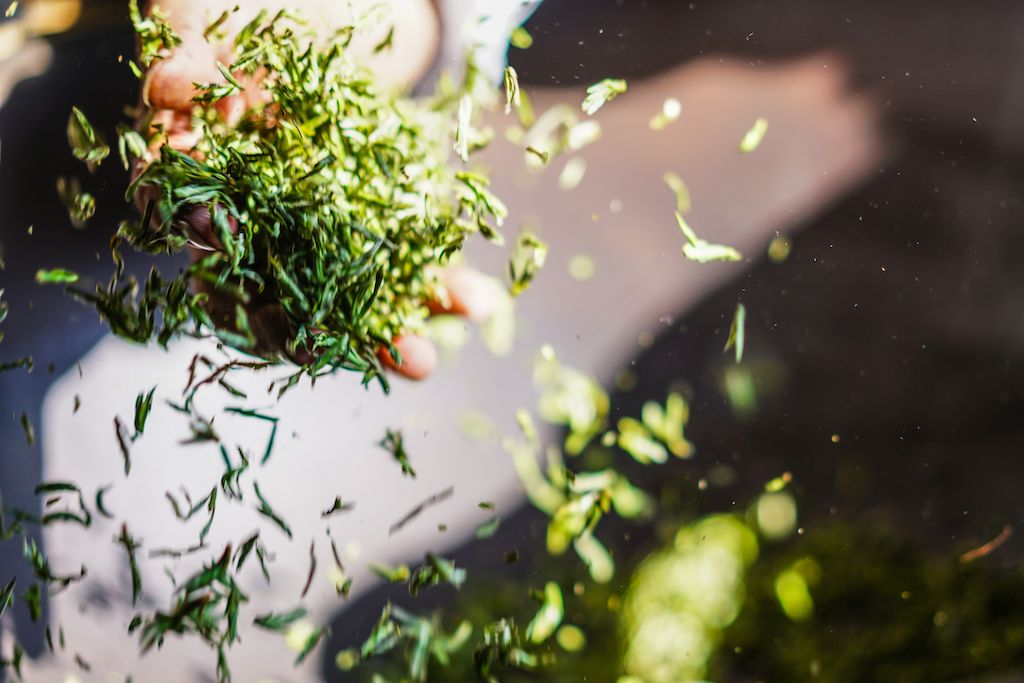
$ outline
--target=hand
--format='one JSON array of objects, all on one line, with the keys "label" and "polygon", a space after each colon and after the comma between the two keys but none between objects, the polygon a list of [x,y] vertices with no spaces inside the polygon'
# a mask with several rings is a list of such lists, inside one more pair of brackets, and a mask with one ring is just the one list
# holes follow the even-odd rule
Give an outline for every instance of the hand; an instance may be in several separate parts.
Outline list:
[{"label": "hand", "polygon": [[[151,108],[150,125],[164,132],[153,139],[156,148],[165,143],[188,154],[198,142],[199,134],[191,125],[196,83],[221,83],[225,81],[216,64],[233,62],[231,41],[208,41],[202,32],[224,11],[235,7],[236,0],[160,0],[150,5],[159,7],[183,42],[166,58],[155,63],[146,75],[143,88],[143,102]],[[380,28],[355,36],[350,50],[372,71],[380,86],[407,90],[426,72],[437,50],[440,33],[438,18],[429,0],[388,0],[379,4],[391,12]],[[458,268],[439,275],[444,303],[432,302],[432,311],[457,313],[476,320],[487,318],[493,307],[493,281],[467,268]],[[292,333],[281,305],[256,292],[246,305],[249,321],[257,342],[254,351],[261,355],[285,354],[299,363],[313,360],[308,352],[288,348]],[[437,365],[437,353],[433,343],[423,337],[407,335],[395,338],[394,345],[403,359],[400,366],[385,348],[379,352],[382,364],[408,378],[424,379]],[[291,3],[323,36],[353,21],[347,4],[336,0],[304,0]],[[208,208],[197,205],[180,217],[188,225],[193,238],[192,254],[194,259],[221,245],[213,233]],[[264,94],[256,83],[247,83],[244,92],[223,99],[214,105],[227,122],[236,123],[247,110],[261,103]],[[193,287],[209,296],[207,309],[215,325],[231,328],[235,319],[235,299],[200,282]],[[263,8],[276,12],[281,0],[248,1],[222,25],[220,33],[231,37]],[[393,48],[378,52],[372,50],[394,26]],[[143,207],[148,200],[143,187],[136,199]]]}]

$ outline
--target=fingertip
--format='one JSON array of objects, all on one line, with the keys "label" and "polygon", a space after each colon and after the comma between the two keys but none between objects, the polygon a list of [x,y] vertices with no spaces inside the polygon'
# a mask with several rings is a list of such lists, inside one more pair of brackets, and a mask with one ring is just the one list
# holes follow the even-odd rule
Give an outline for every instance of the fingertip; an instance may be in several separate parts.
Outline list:
[{"label": "fingertip", "polygon": [[447,312],[461,315],[475,322],[486,320],[494,313],[499,303],[498,291],[499,287],[494,279],[472,268],[459,266],[447,269],[441,278],[448,295],[449,303]]},{"label": "fingertip", "polygon": [[143,102],[152,108],[179,111],[189,111],[195,104],[193,99],[197,93],[194,83],[220,83],[224,81],[224,77],[216,67],[216,58],[212,48],[204,43],[187,47],[181,47],[172,55],[153,64],[148,70],[143,85]]},{"label": "fingertip", "polygon": [[387,368],[408,379],[415,380],[421,380],[427,377],[436,369],[438,362],[438,353],[435,345],[430,340],[418,335],[405,335],[394,338],[393,345],[402,359],[400,363],[392,356],[387,347],[381,347],[378,353],[380,360]]}]

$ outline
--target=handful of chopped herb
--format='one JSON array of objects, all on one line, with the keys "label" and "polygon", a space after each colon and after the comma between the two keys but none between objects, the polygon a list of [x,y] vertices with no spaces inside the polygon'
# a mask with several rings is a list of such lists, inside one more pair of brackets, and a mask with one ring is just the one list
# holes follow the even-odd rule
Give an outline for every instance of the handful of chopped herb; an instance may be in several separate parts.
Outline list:
[{"label": "handful of chopped herb", "polygon": [[176,252],[191,246],[196,255],[184,274],[167,282],[154,274],[138,294],[136,283],[119,278],[93,292],[71,290],[95,305],[117,333],[141,342],[156,337],[163,344],[180,332],[212,328],[228,345],[262,356],[287,355],[311,375],[340,368],[360,372],[365,382],[382,377],[381,348],[400,361],[393,343],[397,336],[422,330],[435,289],[437,269],[458,252],[469,234],[478,232],[493,240],[507,210],[489,190],[487,177],[454,167],[453,144],[473,150],[479,137],[466,113],[476,78],[472,67],[461,90],[448,84],[432,100],[404,100],[378,90],[369,74],[351,61],[347,53],[355,28],[346,26],[324,47],[313,42],[300,19],[286,10],[272,16],[262,12],[235,36],[235,63],[221,68],[226,83],[201,87],[196,100],[206,106],[255,86],[265,91],[263,102],[231,126],[210,107],[196,110],[200,140],[189,155],[164,144],[127,192],[150,198],[141,222],[121,224],[117,238],[148,252]]}]

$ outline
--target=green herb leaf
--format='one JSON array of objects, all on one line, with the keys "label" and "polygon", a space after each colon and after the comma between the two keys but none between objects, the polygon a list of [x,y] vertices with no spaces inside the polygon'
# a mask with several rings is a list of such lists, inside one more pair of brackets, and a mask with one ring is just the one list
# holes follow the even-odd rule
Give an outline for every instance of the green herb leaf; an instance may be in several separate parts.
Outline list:
[{"label": "green herb leaf", "polygon": [[80,181],[76,178],[66,178],[62,176],[57,178],[57,191],[61,201],[67,207],[70,219],[74,227],[83,228],[88,220],[94,215],[96,208],[95,198],[89,193],[82,191]]},{"label": "green herb leaf", "polygon": [[157,387],[154,387],[147,392],[140,393],[136,398],[135,407],[134,427],[136,434],[136,438],[143,434],[147,420],[152,408],[154,394]]},{"label": "green herb leaf", "polygon": [[683,254],[689,259],[699,263],[705,263],[719,261],[739,261],[743,258],[741,253],[732,247],[710,243],[698,237],[685,221],[681,214],[677,211],[675,216],[680,229],[688,241],[682,248]]},{"label": "green herb leaf", "polygon": [[759,117],[752,126],[745,134],[740,143],[740,151],[744,153],[748,153],[752,152],[758,148],[763,140],[768,128],[768,123],[767,118]]},{"label": "green herb leaf", "polygon": [[505,113],[510,114],[512,107],[519,108],[521,105],[521,96],[517,73],[513,66],[510,65],[505,67],[504,76],[504,84],[506,96]]},{"label": "green herb leaf", "polygon": [[742,361],[745,344],[745,326],[746,310],[744,305],[741,303],[737,305],[730,328],[729,335],[725,346],[722,352],[726,352],[731,348],[735,348],[735,359],[738,364]]},{"label": "green herb leaf", "polygon": [[67,138],[73,154],[76,158],[84,162],[93,170],[109,155],[110,149],[101,135],[95,130],[81,110],[73,106],[67,125]]},{"label": "green herb leaf", "polygon": [[35,278],[37,283],[44,284],[49,284],[72,283],[77,282],[79,278],[78,274],[68,270],[59,269],[39,269],[36,274]]},{"label": "green herb leaf", "polygon": [[114,540],[124,547],[128,557],[132,587],[132,605],[135,606],[142,591],[142,581],[136,554],[136,550],[140,547],[140,543],[128,533],[127,525],[123,523],[120,535]]},{"label": "green herb leaf", "polygon": [[304,618],[307,614],[307,610],[301,606],[286,613],[278,614],[271,612],[254,618],[254,624],[264,629],[279,632],[283,632],[292,624]]},{"label": "green herb leaf", "polygon": [[292,530],[284,520],[272,508],[262,494],[259,487],[258,483],[254,482],[253,484],[255,492],[260,504],[256,509],[261,514],[269,519],[291,539],[293,536]]},{"label": "green herb leaf", "polygon": [[564,615],[564,604],[561,590],[557,583],[549,582],[545,586],[542,605],[527,627],[526,636],[532,644],[540,644],[547,640],[555,631],[561,623]]},{"label": "green herb leaf", "polygon": [[520,49],[527,49],[533,45],[533,38],[525,27],[519,26],[512,31],[510,38],[510,44],[514,47]]},{"label": "green herb leaf", "polygon": [[619,95],[626,92],[627,88],[626,80],[620,79],[607,78],[599,82],[588,87],[586,92],[586,96],[582,104],[582,110],[588,115],[593,115],[607,103]]},{"label": "green herb leaf", "polygon": [[403,474],[415,478],[416,474],[412,466],[405,448],[402,431],[387,429],[385,437],[377,444],[382,448],[390,453],[394,459],[398,462],[401,467]]}]

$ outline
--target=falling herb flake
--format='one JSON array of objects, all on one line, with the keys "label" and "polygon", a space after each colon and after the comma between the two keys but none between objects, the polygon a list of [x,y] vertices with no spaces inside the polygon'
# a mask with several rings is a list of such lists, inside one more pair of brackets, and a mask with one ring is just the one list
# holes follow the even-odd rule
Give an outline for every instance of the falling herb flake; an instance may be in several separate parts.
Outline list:
[{"label": "falling herb flake", "polygon": [[80,182],[76,177],[68,178],[62,176],[57,178],[57,192],[63,204],[67,207],[70,219],[74,227],[83,228],[88,220],[94,215],[96,207],[95,198],[89,193],[82,191]]},{"label": "falling herb flake", "polygon": [[109,155],[110,149],[101,135],[95,130],[81,110],[73,106],[67,125],[67,139],[75,158],[86,163],[91,171],[101,164],[104,159]]},{"label": "falling herb flake", "polygon": [[504,75],[504,84],[506,96],[505,113],[509,114],[514,106],[517,110],[521,105],[521,93],[516,70],[510,65],[505,68]]},{"label": "falling herb flake", "polygon": [[379,564],[372,564],[368,567],[373,573],[390,583],[402,583],[407,582],[411,574],[409,567],[404,564],[395,567]]},{"label": "falling herb flake", "polygon": [[457,568],[452,561],[438,556],[432,553],[427,553],[423,564],[414,571],[409,578],[409,591],[411,596],[415,597],[420,590],[425,587],[446,583],[457,589],[461,588],[466,579],[466,569]]},{"label": "falling herb flake", "polygon": [[4,14],[5,18],[9,18],[14,16],[17,11],[19,3],[18,0],[13,0],[10,5],[6,9]]},{"label": "falling herb flake", "polygon": [[608,78],[588,87],[582,105],[582,110],[588,115],[593,115],[607,103],[619,95],[625,93],[627,89],[627,82],[623,79],[618,79]]},{"label": "falling herb flake", "polygon": [[743,137],[740,144],[740,151],[744,153],[750,153],[757,149],[763,140],[768,128],[768,123],[767,118],[759,117]]},{"label": "falling herb flake", "polygon": [[230,18],[231,14],[239,10],[239,6],[236,5],[234,8],[224,11],[212,22],[203,30],[203,37],[208,43],[211,39],[218,40],[224,39],[225,35],[221,32],[221,28],[228,19]]},{"label": "falling herb flake", "polygon": [[143,434],[148,417],[152,408],[153,400],[156,388],[155,386],[147,392],[140,393],[136,398],[135,405],[134,427],[136,433],[134,439]]},{"label": "falling herb flake", "polygon": [[25,435],[26,441],[29,446],[35,445],[35,433],[34,428],[30,419],[26,413],[22,413],[20,419],[22,428]]},{"label": "falling herb flake", "polygon": [[508,270],[510,281],[510,294],[515,297],[523,293],[530,285],[546,261],[548,250],[548,246],[531,230],[527,228],[520,233],[508,264]]},{"label": "falling herb flake", "polygon": [[165,57],[172,49],[181,44],[181,40],[167,22],[165,14],[156,6],[144,17],[138,5],[138,0],[129,0],[129,16],[139,40],[140,58],[143,66],[148,67],[154,62]]},{"label": "falling herb flake", "polygon": [[572,157],[566,163],[559,176],[558,183],[561,190],[568,191],[575,189],[582,181],[586,173],[587,166],[585,160],[580,157]]},{"label": "falling herb flake", "polygon": [[734,314],[730,328],[729,335],[723,351],[726,352],[731,348],[735,348],[735,357],[736,363],[740,363],[743,357],[745,344],[745,326],[746,310],[744,304],[738,304]]},{"label": "falling herb flake", "polygon": [[415,478],[416,474],[412,466],[404,445],[404,438],[402,432],[398,430],[387,429],[385,436],[378,444],[378,446],[389,452],[400,466],[403,474],[410,477]]},{"label": "falling herb flake", "polygon": [[128,476],[131,470],[130,441],[127,429],[119,416],[115,416],[114,420],[115,434],[122,457],[125,475]]},{"label": "falling herb flake", "polygon": [[32,370],[34,363],[31,356],[26,356],[16,360],[0,363],[0,372],[4,372],[16,369],[23,369]]},{"label": "falling herb flake", "polygon": [[14,592],[17,580],[16,578],[12,578],[4,587],[0,592],[0,618],[2,618],[4,613],[14,602]]},{"label": "falling herb flake", "polygon": [[95,500],[94,504],[100,515],[109,519],[113,519],[113,516],[107,509],[104,501],[106,493],[108,492],[112,485],[106,485],[98,489],[95,496]]},{"label": "falling herb flake", "polygon": [[271,429],[263,455],[260,460],[260,464],[266,464],[272,453],[276,440],[279,422],[279,418],[248,409],[233,407],[226,407],[225,412],[244,416],[271,423]]},{"label": "falling herb flake", "polygon": [[255,617],[253,623],[261,628],[272,631],[279,632],[285,632],[289,626],[302,619],[307,615],[307,609],[300,607],[281,614],[271,612],[260,616]]},{"label": "falling herb flake", "polygon": [[474,535],[476,539],[484,539],[491,538],[497,531],[500,525],[500,519],[497,515],[490,519],[476,528]]},{"label": "falling herb flake", "polygon": [[289,526],[273,509],[264,497],[259,487],[258,483],[254,482],[253,487],[260,504],[255,510],[269,519],[288,536],[290,540],[293,536],[293,532]]},{"label": "falling herb flake", "polygon": [[698,237],[685,221],[681,213],[677,211],[675,215],[679,227],[688,241],[682,248],[683,255],[689,259],[698,263],[706,263],[720,261],[728,261],[733,262],[742,260],[742,254],[733,247],[710,243]]},{"label": "falling herb flake", "polygon": [[517,49],[527,49],[531,47],[533,43],[533,38],[526,28],[519,26],[513,30],[510,36],[510,44]]},{"label": "falling herb flake", "polygon": [[42,284],[51,284],[74,283],[79,280],[78,274],[68,270],[58,268],[56,269],[41,269],[37,270],[35,278],[37,283]]},{"label": "falling herb flake", "polygon": [[317,560],[315,550],[315,540],[311,542],[309,553],[310,557],[310,566],[308,571],[307,578],[301,593],[301,598],[305,598],[311,587],[317,566]]},{"label": "falling herb flake", "polygon": [[668,97],[663,103],[661,111],[650,119],[649,124],[649,128],[654,131],[660,131],[679,118],[682,112],[682,106],[679,100],[673,97]]},{"label": "falling herb flake", "polygon": [[782,491],[792,482],[793,475],[788,471],[764,484],[765,491],[769,493],[776,493]]},{"label": "falling herb flake", "polygon": [[381,52],[392,48],[395,32],[395,27],[392,25],[389,29],[384,39],[382,39],[374,48],[372,53],[377,54]]},{"label": "falling herb flake", "polygon": [[787,259],[792,249],[792,243],[786,236],[780,235],[776,235],[769,244],[767,252],[770,260],[776,264],[781,263]]},{"label": "falling herb flake", "polygon": [[114,539],[118,543],[124,548],[128,556],[132,588],[132,605],[135,606],[142,591],[142,580],[136,554],[137,549],[142,545],[128,533],[127,525],[123,523],[120,535]]},{"label": "falling herb flake", "polygon": [[426,509],[430,507],[446,500],[452,496],[454,492],[454,487],[448,487],[440,492],[432,495],[411,509],[398,521],[389,528],[389,536],[400,530],[419,515]]},{"label": "falling herb flake", "polygon": [[473,110],[473,100],[468,94],[461,97],[457,118],[457,123],[454,147],[456,153],[463,162],[467,162],[469,153],[469,141],[471,122]]},{"label": "falling herb flake", "polygon": [[537,613],[528,625],[526,631],[526,637],[534,644],[540,644],[547,640],[556,631],[564,616],[564,606],[562,592],[557,583],[548,582],[545,586],[542,596],[542,604]]},{"label": "falling herb flake", "polygon": [[666,172],[663,176],[663,180],[674,193],[677,201],[677,211],[682,214],[689,212],[692,206],[690,193],[685,183],[677,174],[670,172]]},{"label": "falling herb flake", "polygon": [[321,518],[326,518],[336,513],[348,512],[355,508],[355,503],[351,502],[343,503],[343,502],[340,496],[337,495],[332,505],[321,513]]}]

